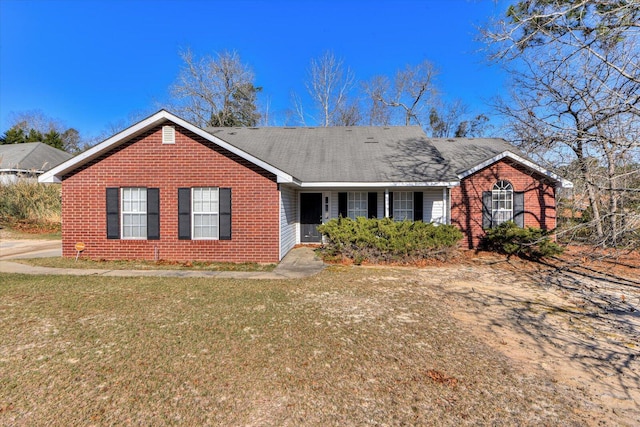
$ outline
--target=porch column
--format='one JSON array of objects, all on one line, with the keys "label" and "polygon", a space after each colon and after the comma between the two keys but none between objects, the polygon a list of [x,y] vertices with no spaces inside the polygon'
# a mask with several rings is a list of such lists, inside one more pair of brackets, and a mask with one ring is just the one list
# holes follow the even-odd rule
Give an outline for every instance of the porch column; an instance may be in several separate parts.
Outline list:
[{"label": "porch column", "polygon": [[447,189],[448,188],[444,187],[442,193],[443,208],[442,217],[442,224],[447,224],[447,216],[448,218],[447,212],[448,206],[447,199],[448,201],[447,193]]},{"label": "porch column", "polygon": [[389,192],[388,188],[386,188],[384,194],[384,217],[387,218],[389,217]]},{"label": "porch column", "polygon": [[386,188],[384,190],[384,216],[385,218],[389,218],[389,190],[390,189]]}]

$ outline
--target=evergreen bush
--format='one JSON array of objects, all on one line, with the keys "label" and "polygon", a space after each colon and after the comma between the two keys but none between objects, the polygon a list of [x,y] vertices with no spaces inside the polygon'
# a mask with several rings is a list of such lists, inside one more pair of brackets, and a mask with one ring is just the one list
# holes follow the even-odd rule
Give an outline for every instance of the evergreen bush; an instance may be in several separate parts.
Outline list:
[{"label": "evergreen bush", "polygon": [[411,263],[424,258],[448,259],[457,252],[457,246],[463,235],[456,227],[449,225],[436,225],[429,223],[406,221],[396,222],[389,218],[381,219],[368,219],[361,216],[355,220],[341,217],[329,221],[319,227],[319,231],[325,236],[326,243],[323,247],[323,252],[326,258],[345,258],[353,260],[357,265],[365,261],[374,263],[385,262]]},{"label": "evergreen bush", "polygon": [[487,231],[483,244],[484,248],[511,256],[514,255],[524,258],[531,259],[537,259],[561,254],[565,250],[549,238],[553,231],[547,231],[532,227],[521,228],[511,221],[502,223],[498,226]]}]

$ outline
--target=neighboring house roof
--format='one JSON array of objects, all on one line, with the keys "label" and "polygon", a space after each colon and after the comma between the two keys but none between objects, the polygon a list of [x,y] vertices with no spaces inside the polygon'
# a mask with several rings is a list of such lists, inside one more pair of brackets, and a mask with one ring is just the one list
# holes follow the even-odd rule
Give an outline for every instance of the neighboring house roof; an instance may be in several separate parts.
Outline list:
[{"label": "neighboring house roof", "polygon": [[146,131],[164,122],[172,122],[255,164],[276,175],[278,183],[292,183],[302,187],[333,186],[337,187],[398,186],[455,186],[469,171],[485,162],[508,157],[547,176],[558,184],[563,186],[568,182],[526,159],[512,146],[502,139],[484,138],[438,139],[428,138],[419,126],[379,127],[275,127],[253,128],[210,128],[202,129],[162,109],[157,113],[121,132],[39,177],[41,182],[59,182],[63,176]]},{"label": "neighboring house roof", "polygon": [[41,142],[33,142],[29,143],[0,145],[0,172],[36,172],[41,173],[49,170],[61,163],[68,160],[74,156],[63,151],[50,146]]}]

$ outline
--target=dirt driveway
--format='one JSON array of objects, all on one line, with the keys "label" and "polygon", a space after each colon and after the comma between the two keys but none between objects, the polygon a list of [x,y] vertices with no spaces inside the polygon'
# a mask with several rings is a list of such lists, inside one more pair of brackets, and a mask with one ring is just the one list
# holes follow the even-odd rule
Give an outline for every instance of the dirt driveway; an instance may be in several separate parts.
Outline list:
[{"label": "dirt driveway", "polygon": [[417,273],[424,281],[436,284],[435,289],[452,314],[472,333],[513,360],[515,366],[525,372],[537,372],[547,377],[560,388],[579,397],[584,405],[574,410],[589,421],[589,425],[640,425],[640,264],[634,259],[614,268],[604,262],[596,266],[582,259],[572,264],[542,265],[491,257],[477,258],[462,265],[424,269]]}]

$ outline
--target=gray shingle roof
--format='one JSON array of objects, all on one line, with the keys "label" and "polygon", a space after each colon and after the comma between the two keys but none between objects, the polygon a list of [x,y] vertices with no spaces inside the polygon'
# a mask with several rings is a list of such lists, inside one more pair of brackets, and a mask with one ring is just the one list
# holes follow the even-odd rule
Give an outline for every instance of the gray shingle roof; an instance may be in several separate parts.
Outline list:
[{"label": "gray shingle roof", "polygon": [[276,127],[254,128],[209,128],[205,130],[226,142],[264,161],[304,182],[446,182],[459,181],[457,174],[507,150],[515,152],[513,147],[501,139],[429,139],[419,126],[402,127],[357,127],[299,128]]},{"label": "gray shingle roof", "polygon": [[468,170],[479,164],[496,156],[501,153],[508,151],[521,157],[526,158],[517,148],[507,142],[503,139],[495,138],[433,138],[429,140],[449,163],[453,171],[457,174]]},{"label": "gray shingle roof", "polygon": [[70,154],[40,142],[31,142],[33,143],[12,144],[0,145],[0,169],[5,169],[31,171],[46,171],[69,159],[74,156]]}]

